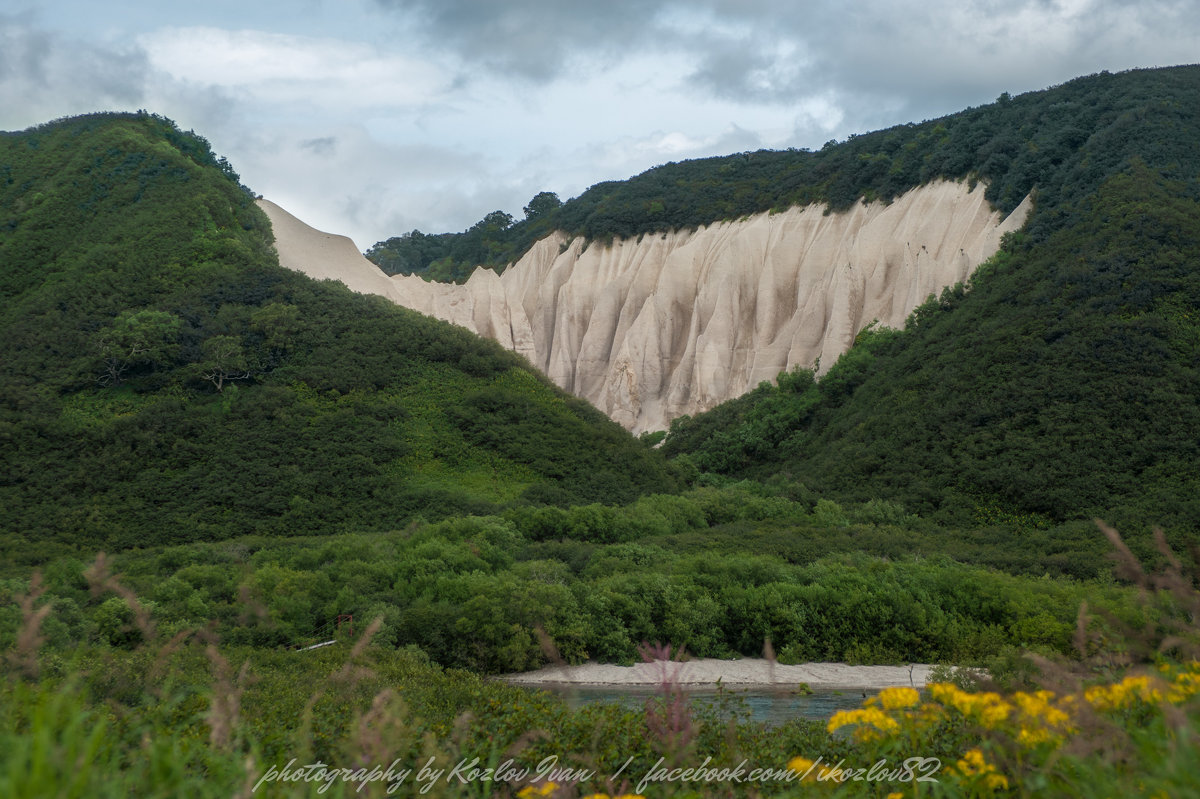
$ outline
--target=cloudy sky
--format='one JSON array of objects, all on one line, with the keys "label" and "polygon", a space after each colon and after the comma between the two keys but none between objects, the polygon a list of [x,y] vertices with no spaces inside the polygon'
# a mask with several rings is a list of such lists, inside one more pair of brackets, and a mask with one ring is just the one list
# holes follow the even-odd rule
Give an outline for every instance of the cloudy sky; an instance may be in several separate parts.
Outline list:
[{"label": "cloudy sky", "polygon": [[1200,60],[1200,3],[1190,0],[248,0],[177,3],[155,0],[3,0],[0,4],[0,129],[13,130],[75,113],[146,108],[206,136],[253,188],[320,229],[350,235],[362,249],[381,239],[417,228],[425,232],[461,231],[496,208],[520,217],[522,206],[539,190],[555,191],[565,200],[601,180],[621,179],[668,161],[763,148],[810,147],[898,123],[927,119],[1098,71],[1188,63]]}]

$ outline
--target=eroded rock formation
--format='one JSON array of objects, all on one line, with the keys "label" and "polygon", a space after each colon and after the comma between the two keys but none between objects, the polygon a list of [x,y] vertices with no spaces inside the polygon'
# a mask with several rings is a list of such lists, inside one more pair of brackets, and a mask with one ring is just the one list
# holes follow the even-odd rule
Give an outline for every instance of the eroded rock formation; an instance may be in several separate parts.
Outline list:
[{"label": "eroded rock formation", "polygon": [[357,291],[381,294],[402,305],[466,327],[524,355],[561,387],[586,399],[634,433],[664,428],[677,416],[705,410],[797,365],[830,367],[867,323],[898,327],[927,296],[964,279],[998,248],[1002,234],[1022,226],[1030,206],[1029,198],[1006,219],[988,207],[982,186],[943,181],[914,189],[890,203],[859,204],[845,213],[826,214],[819,205],[718,223],[696,230],[650,235],[605,246],[555,234],[542,240],[501,275],[479,268],[464,285],[430,283],[414,276],[389,277],[364,258],[349,239],[316,231],[267,201],[260,203],[273,221],[281,263],[319,278],[338,278]]}]

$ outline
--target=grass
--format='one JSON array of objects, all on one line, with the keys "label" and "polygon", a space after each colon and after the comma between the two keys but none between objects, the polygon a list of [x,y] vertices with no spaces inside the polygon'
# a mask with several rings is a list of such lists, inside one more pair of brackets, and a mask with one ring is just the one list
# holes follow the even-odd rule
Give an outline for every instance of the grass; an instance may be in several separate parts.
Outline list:
[{"label": "grass", "polygon": [[[0,795],[15,797],[197,796],[549,796],[622,795],[641,788],[645,796],[1034,796],[1193,795],[1200,751],[1200,632],[1195,625],[1200,593],[1160,537],[1165,568],[1147,574],[1110,529],[1122,575],[1141,586],[1146,603],[1167,609],[1157,630],[1129,630],[1121,657],[1092,636],[1086,606],[1080,614],[1076,659],[1040,660],[1032,684],[1008,691],[935,684],[923,696],[910,689],[890,689],[822,725],[799,721],[776,728],[693,712],[668,678],[644,709],[592,705],[573,711],[552,697],[439,667],[417,651],[373,645],[379,622],[336,647],[306,653],[225,645],[208,626],[168,633],[155,627],[152,608],[138,600],[102,558],[85,573],[93,590],[128,603],[129,645],[58,650],[45,647],[43,629],[54,612],[38,577],[16,601],[23,623],[6,657],[9,675],[0,686]],[[312,782],[280,779],[315,761],[347,772],[304,772]],[[755,782],[731,782],[741,764],[743,779],[759,768]],[[650,657],[669,654],[649,647]]]}]

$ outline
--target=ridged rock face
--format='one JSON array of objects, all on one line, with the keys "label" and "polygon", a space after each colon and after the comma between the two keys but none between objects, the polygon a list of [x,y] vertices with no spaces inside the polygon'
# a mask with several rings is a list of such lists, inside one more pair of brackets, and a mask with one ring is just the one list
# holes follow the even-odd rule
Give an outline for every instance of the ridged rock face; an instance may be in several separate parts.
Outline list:
[{"label": "ridged rock face", "polygon": [[710,225],[697,230],[650,235],[605,246],[555,234],[541,241],[501,275],[479,268],[464,285],[429,283],[415,276],[387,277],[358,253],[350,240],[313,230],[270,203],[262,203],[274,225],[281,263],[314,276],[340,279],[356,291],[382,294],[405,306],[467,327],[524,355],[560,386],[586,399],[633,432],[666,428],[673,417],[704,411],[794,367],[831,366],[868,323],[900,328],[913,309],[933,293],[962,280],[997,250],[1002,234],[1022,226],[1030,206],[1029,198],[1006,219],[989,209],[982,187],[944,181],[915,189],[890,203],[859,204],[845,213],[825,214],[819,205]]}]

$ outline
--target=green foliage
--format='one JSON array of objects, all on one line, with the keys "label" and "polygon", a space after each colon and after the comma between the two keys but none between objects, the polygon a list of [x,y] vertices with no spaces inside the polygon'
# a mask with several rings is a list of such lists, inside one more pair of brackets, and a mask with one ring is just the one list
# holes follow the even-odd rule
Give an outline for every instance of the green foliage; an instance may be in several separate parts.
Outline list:
[{"label": "green foliage", "polygon": [[[1200,378],[1193,346],[1197,329],[1190,309],[1200,305],[1200,279],[1190,265],[1200,261],[1200,205],[1186,187],[1142,163],[1135,163],[1059,213],[1062,225],[1038,244],[1019,236],[972,278],[969,289],[957,286],[917,308],[904,332],[871,332],[803,395],[769,386],[693,419],[678,420],[662,450],[670,454],[687,453],[705,468],[733,475],[764,477],[782,469],[822,492],[858,502],[880,497],[963,526],[986,520],[1027,528],[1069,519],[1113,518],[1130,527],[1159,521],[1181,530],[1200,522],[1197,435],[1200,425]],[[754,421],[770,415],[789,419],[764,445],[746,446],[761,434]]]},{"label": "green foliage", "polygon": [[[984,178],[1002,208],[1038,187],[1038,214],[976,276],[918,307],[903,333],[869,326],[823,378],[798,368],[711,412],[677,420],[659,451],[654,434],[639,442],[493,344],[382,302],[281,270],[272,258],[266,224],[232,170],[202,139],[149,115],[96,115],[0,136],[0,530],[0,653],[11,667],[0,687],[0,794],[7,796],[225,796],[248,791],[265,763],[456,762],[464,756],[531,764],[564,752],[588,767],[644,773],[669,746],[654,734],[656,714],[611,707],[569,711],[560,702],[446,667],[496,674],[561,661],[633,662],[645,642],[669,643],[696,656],[758,655],[768,639],[784,661],[978,663],[1012,686],[1035,680],[1026,651],[1061,660],[1094,654],[1114,663],[1141,654],[1121,631],[1140,630],[1171,644],[1152,650],[1158,660],[1195,642],[1177,624],[1193,604],[1174,564],[1165,591],[1136,591],[1108,578],[1107,548],[1086,516],[1166,521],[1176,542],[1194,540],[1197,487],[1200,215],[1197,193],[1195,68],[1092,77],[928,123],[862,136],[815,153],[751,154],[662,167],[624,184],[604,184],[563,205],[549,192],[533,197],[520,223],[497,211],[458,238],[410,236],[380,253],[434,277],[463,277],[472,262],[501,264],[556,226],[597,238],[684,226],[791,202],[882,200],[933,176]],[[1192,785],[1195,749],[1168,743],[1194,728],[1194,706],[1170,723],[1143,708],[1118,721],[1133,758],[1097,762],[1067,755],[1047,775],[1034,758],[1011,763],[1022,790],[1105,795]],[[854,741],[799,722],[774,730],[701,717],[688,756],[781,765],[793,754],[863,757],[906,755],[885,737]],[[981,730],[939,717],[920,753],[957,758]],[[350,787],[269,785],[263,795],[360,795]],[[84,567],[97,547],[117,550],[112,565],[126,587],[114,596],[111,570]],[[372,628],[375,646],[353,648],[345,615]],[[981,786],[949,774],[935,794],[979,793]],[[1127,537],[1135,554],[1157,551],[1143,530]],[[29,570],[43,563],[45,594]],[[283,649],[335,640],[323,650]]]},{"label": "green foliage", "polygon": [[502,271],[505,266],[515,260],[539,238],[551,232],[554,212],[561,204],[557,196],[550,192],[540,192],[524,209],[525,219],[515,224],[512,216],[500,210],[494,211],[466,231],[456,234],[424,234],[417,230],[376,243],[364,254],[387,274],[417,274],[428,280],[463,283],[479,264],[490,265]]},{"label": "green foliage", "polygon": [[561,207],[562,203],[556,193],[543,191],[533,197],[523,211],[527,220],[536,218],[552,212]]},{"label": "green foliage", "polygon": [[139,311],[127,311],[118,316],[113,323],[98,331],[95,337],[95,344],[101,360],[101,375],[96,381],[102,385],[118,385],[130,367],[141,365],[153,366],[176,356],[178,352],[178,338],[182,320],[170,313],[146,309]]},{"label": "green foliage", "polygon": [[816,384],[813,371],[797,367],[791,372],[780,373],[776,388],[764,382],[754,390],[696,417],[684,416],[672,420],[668,436],[661,449],[664,453],[673,456],[691,452],[695,466],[708,472],[736,473],[755,461],[768,457],[791,435],[795,427],[805,422],[822,395]]},{"label": "green foliage", "polygon": [[471,394],[450,411],[470,445],[491,449],[544,475],[554,478],[554,483],[537,483],[525,492],[527,499],[555,504],[583,501],[629,502],[648,487],[664,490],[674,489],[674,481],[665,475],[656,452],[629,446],[632,440],[624,430],[582,401],[570,398],[566,403],[550,404],[530,392],[528,382],[508,380]]},{"label": "green foliage", "polygon": [[93,620],[99,641],[115,646],[130,646],[141,641],[141,635],[134,625],[134,613],[125,599],[114,596],[108,598],[94,611]]},{"label": "green foliage", "polygon": [[[292,535],[397,528],[414,518],[437,519],[458,513],[489,512],[516,501],[621,502],[676,486],[663,457],[537,375],[524,360],[467,332],[329,283],[318,283],[277,266],[266,218],[199,137],[181,133],[165,120],[145,115],[96,115],[0,137],[0,361],[0,469],[0,548],[7,558],[36,561],[75,547],[112,549],[251,534]],[[487,222],[498,230],[512,223],[502,215]]]},{"label": "green foliage", "polygon": [[661,431],[645,431],[639,435],[638,439],[648,447],[655,447],[665,439],[667,431],[659,430]]},{"label": "green foliage", "polygon": [[602,242],[677,229],[688,229],[797,205],[824,204],[831,210],[845,210],[860,201],[889,201],[910,189],[937,179],[986,180],[988,200],[1007,212],[1036,190],[1037,210],[1028,232],[1038,242],[1061,224],[1059,217],[1074,199],[1093,193],[1105,179],[1140,157],[1186,185],[1193,197],[1200,189],[1195,148],[1196,109],[1200,104],[1196,65],[1084,76],[1044,91],[1001,97],[996,102],[934,120],[907,124],[831,142],[820,150],[759,151],[664,164],[624,181],[601,182],[558,207],[547,201],[545,209],[507,227],[487,224],[497,211],[464,233],[431,235],[415,232],[374,245],[366,254],[386,271],[424,274],[428,279],[463,281],[480,265],[501,271],[554,229]]},{"label": "green foliage", "polygon": [[[605,780],[623,768],[633,773],[626,787],[669,757],[683,766],[797,768],[819,758],[825,768],[898,764],[913,754],[941,759],[934,781],[919,784],[930,796],[994,795],[978,775],[996,774],[996,785],[1032,795],[1113,796],[1152,789],[1167,796],[1185,795],[1194,782],[1195,670],[1166,662],[1150,679],[1159,697],[1133,691],[1146,676],[1106,676],[1094,697],[1113,696],[1118,706],[1107,709],[1083,690],[1069,702],[1055,691],[1014,695],[967,693],[944,684],[921,696],[907,688],[889,689],[858,710],[841,712],[826,724],[797,719],[771,728],[738,718],[736,698],[722,692],[712,708],[689,707],[672,693],[650,699],[643,708],[598,703],[571,710],[561,699],[430,663],[419,651],[343,641],[321,650],[294,652],[232,646],[202,632],[123,651],[79,645],[67,657],[44,652],[42,680],[32,683],[9,673],[0,685],[0,791],[7,797],[231,796],[239,792],[272,797],[432,796],[455,797],[514,793],[526,782],[461,782],[444,776],[459,763],[497,764],[503,760],[532,774],[544,760],[596,773],[570,789],[612,795],[626,789]],[[838,796],[875,796],[910,783],[897,780],[840,783],[834,777],[816,785],[816,792]],[[727,784],[696,780],[650,784],[647,795],[725,796]],[[350,771],[342,781],[278,779],[286,765],[294,773],[312,762]],[[762,796],[810,796],[812,786],[789,780],[761,782]],[[365,783],[373,767],[381,771],[412,769],[402,781]],[[438,770],[442,777],[415,775],[422,765]]]},{"label": "green foliage", "polygon": [[1029,531],[1071,519],[1110,518],[1130,528],[1164,522],[1180,533],[1198,524],[1200,379],[1195,357],[1200,284],[1190,266],[1200,260],[1200,159],[1189,143],[1200,137],[1195,67],[1092,76],[916,126],[862,136],[822,150],[821,157],[846,161],[854,151],[865,176],[876,159],[864,154],[891,141],[891,164],[882,183],[864,184],[856,177],[835,185],[861,187],[830,203],[837,208],[868,184],[882,198],[919,156],[921,175],[986,179],[990,198],[1005,210],[1036,188],[1036,208],[1023,232],[1006,237],[1000,253],[979,268],[967,285],[949,287],[914,310],[903,333],[869,328],[816,384],[765,386],[698,416],[675,419],[662,451],[702,470],[738,478],[786,474],[830,497],[857,503],[883,499],[960,526],[989,524]]},{"label": "green foliage", "polygon": [[[633,662],[645,641],[684,646],[694,656],[758,655],[768,637],[784,660],[924,661],[979,662],[1003,656],[1014,647],[1036,647],[1048,653],[1070,654],[1080,602],[1137,627],[1154,621],[1132,605],[1133,593],[1099,578],[1108,571],[1107,546],[1093,527],[1082,544],[1069,545],[1066,534],[1016,540],[991,528],[974,532],[936,528],[885,501],[850,508],[819,498],[813,508],[750,482],[721,489],[700,488],[681,496],[650,495],[627,506],[512,507],[501,516],[458,517],[395,532],[294,538],[261,537],[123,552],[113,563],[135,591],[144,596],[163,635],[215,621],[215,631],[229,642],[258,646],[302,645],[328,640],[338,616],[384,620],[377,639],[392,647],[417,646],[440,663],[489,673],[537,668],[549,660]],[[63,624],[54,640],[129,648],[143,639],[125,599],[90,596],[81,586],[78,560],[51,564],[48,601]],[[19,618],[0,616],[0,641],[14,641]],[[19,598],[27,588],[15,580],[8,595]],[[1050,572],[1088,579],[1049,579]]]},{"label": "green foliage", "polygon": [[250,377],[250,371],[246,354],[238,337],[225,335],[207,338],[201,346],[201,359],[197,364],[197,372],[201,378],[212,383],[218,392],[222,391],[226,382],[237,380],[244,380]]}]

